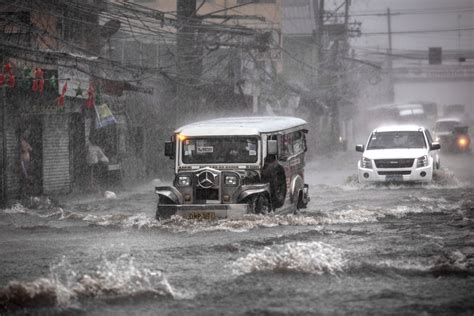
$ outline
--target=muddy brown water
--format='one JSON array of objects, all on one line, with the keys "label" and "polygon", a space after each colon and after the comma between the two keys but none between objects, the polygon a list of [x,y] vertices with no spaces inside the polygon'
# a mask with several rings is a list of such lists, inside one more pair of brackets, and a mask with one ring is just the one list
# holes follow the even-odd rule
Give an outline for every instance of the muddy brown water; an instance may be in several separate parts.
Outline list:
[{"label": "muddy brown water", "polygon": [[311,200],[309,208],[297,215],[249,216],[243,219],[208,222],[191,221],[178,218],[160,222],[154,219],[156,199],[150,186],[144,186],[134,191],[118,192],[116,201],[95,197],[63,199],[58,206],[45,199],[34,201],[35,207],[18,204],[0,211],[0,314],[87,314],[93,315],[116,314],[122,315],[245,314],[457,314],[472,315],[474,311],[474,187],[472,179],[473,156],[443,156],[444,167],[430,185],[400,185],[362,186],[353,181],[354,162],[345,160],[332,169],[324,162],[309,163],[307,180],[311,185]]}]

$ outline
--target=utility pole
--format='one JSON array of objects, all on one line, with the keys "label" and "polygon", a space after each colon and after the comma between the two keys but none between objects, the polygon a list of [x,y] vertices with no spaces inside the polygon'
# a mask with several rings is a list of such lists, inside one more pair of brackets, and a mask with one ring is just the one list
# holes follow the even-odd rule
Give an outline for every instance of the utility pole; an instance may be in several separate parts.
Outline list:
[{"label": "utility pole", "polygon": [[195,13],[197,5],[195,0],[177,0],[177,39],[176,51],[177,59],[177,70],[176,105],[174,109],[174,115],[173,120],[169,120],[176,126],[185,123],[192,113],[193,88],[197,81],[196,64],[201,62],[197,55],[195,48],[195,31],[191,19]]},{"label": "utility pole", "polygon": [[[325,4],[325,0],[320,0],[319,2],[319,6],[317,10],[317,15],[315,15],[316,20],[317,32],[317,46],[318,52],[318,71],[319,71],[323,58],[322,53],[323,51],[322,46],[323,48],[324,17]],[[317,5],[317,0],[315,0],[315,4]]]},{"label": "utility pole", "polygon": [[347,30],[349,18],[349,12],[350,0],[345,0],[345,7],[344,22],[346,29],[346,39],[348,36]]},{"label": "utility pole", "polygon": [[394,102],[394,92],[393,73],[392,52],[392,36],[391,19],[391,15],[390,8],[387,8],[387,16],[388,38],[388,69],[389,75],[388,73],[389,81],[389,102]]},{"label": "utility pole", "polygon": [[2,137],[2,155],[1,159],[2,163],[0,173],[1,171],[1,187],[0,206],[4,206],[6,204],[7,196],[7,173],[6,175],[7,169],[6,167],[7,163],[7,159],[6,132],[7,128],[6,127],[6,87],[4,84],[1,90],[2,98],[2,131],[1,129]]}]

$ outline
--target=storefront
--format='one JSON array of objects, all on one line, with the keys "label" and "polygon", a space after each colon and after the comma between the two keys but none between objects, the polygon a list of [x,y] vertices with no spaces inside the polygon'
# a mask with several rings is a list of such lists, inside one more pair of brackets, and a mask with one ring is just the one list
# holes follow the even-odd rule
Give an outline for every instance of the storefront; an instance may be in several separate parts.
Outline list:
[{"label": "storefront", "polygon": [[[2,127],[0,132],[2,145],[0,149],[2,160],[1,176],[2,190],[1,194],[2,202],[19,198],[23,195],[60,194],[70,192],[75,175],[75,164],[85,163],[85,159],[79,159],[75,156],[84,155],[84,125],[79,113],[73,110],[77,108],[72,101],[66,108],[59,108],[54,102],[54,97],[46,95],[36,96],[27,93],[23,94],[19,91],[6,91],[2,105]],[[22,135],[31,148],[30,155],[30,162],[28,168],[28,182],[25,181],[20,156]]]}]

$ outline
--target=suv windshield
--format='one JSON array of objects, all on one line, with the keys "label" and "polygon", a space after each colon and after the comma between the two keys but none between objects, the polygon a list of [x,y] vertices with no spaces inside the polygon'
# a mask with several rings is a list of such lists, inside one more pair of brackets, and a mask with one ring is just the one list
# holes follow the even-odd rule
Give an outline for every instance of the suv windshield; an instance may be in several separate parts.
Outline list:
[{"label": "suv windshield", "polygon": [[455,127],[459,125],[459,122],[457,121],[439,121],[441,122],[437,122],[435,128],[436,132],[451,132],[454,128]]},{"label": "suv windshield", "polygon": [[373,149],[380,149],[403,148],[426,148],[426,145],[424,137],[423,132],[419,131],[396,131],[392,132],[377,132],[372,134],[369,143],[367,147],[368,150]]},{"label": "suv windshield", "polygon": [[235,137],[224,137],[193,138],[187,139],[182,142],[182,163],[191,164],[195,163],[199,164],[204,163],[253,163],[257,162],[257,146],[258,142],[256,137],[244,137],[239,136]]}]

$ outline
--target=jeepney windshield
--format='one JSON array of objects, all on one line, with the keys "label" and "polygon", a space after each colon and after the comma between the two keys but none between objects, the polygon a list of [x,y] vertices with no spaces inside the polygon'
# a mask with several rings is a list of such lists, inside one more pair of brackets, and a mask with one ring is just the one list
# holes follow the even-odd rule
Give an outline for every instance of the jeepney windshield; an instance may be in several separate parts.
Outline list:
[{"label": "jeepney windshield", "polygon": [[182,162],[186,164],[219,163],[256,163],[258,160],[258,139],[254,137],[231,136],[233,137],[199,137],[186,139],[182,141]]}]

